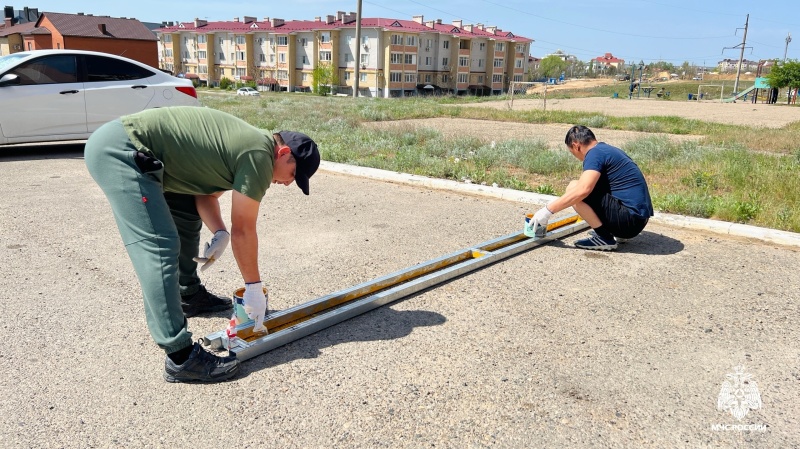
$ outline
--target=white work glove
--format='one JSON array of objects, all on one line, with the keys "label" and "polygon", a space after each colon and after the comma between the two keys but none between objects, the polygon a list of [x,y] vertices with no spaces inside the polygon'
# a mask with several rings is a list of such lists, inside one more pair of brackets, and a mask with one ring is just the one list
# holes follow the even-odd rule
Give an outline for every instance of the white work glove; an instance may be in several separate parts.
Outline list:
[{"label": "white work glove", "polygon": [[245,291],[243,297],[243,307],[249,318],[255,321],[253,332],[264,332],[267,330],[263,323],[266,314],[267,306],[267,298],[263,290],[262,282],[246,284]]},{"label": "white work glove", "polygon": [[549,220],[553,213],[545,206],[545,207],[536,212],[530,220],[530,224],[532,228],[534,224],[538,224],[546,227]]},{"label": "white work glove", "polygon": [[221,257],[228,245],[230,240],[230,234],[224,230],[217,230],[214,234],[210,242],[206,242],[203,257],[196,257],[192,259],[198,263],[204,263],[201,267],[201,271],[204,271],[218,259]]}]

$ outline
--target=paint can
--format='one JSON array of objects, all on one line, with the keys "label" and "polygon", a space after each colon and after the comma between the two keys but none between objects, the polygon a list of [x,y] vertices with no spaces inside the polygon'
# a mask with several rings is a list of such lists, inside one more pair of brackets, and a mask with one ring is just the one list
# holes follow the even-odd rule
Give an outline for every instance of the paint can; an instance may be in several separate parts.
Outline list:
[{"label": "paint can", "polygon": [[[233,296],[233,300],[234,316],[238,324],[240,324],[253,321],[248,316],[244,309],[243,300],[243,296],[245,292],[245,288],[239,288],[234,292]],[[264,295],[267,295],[267,289],[263,288]]]},{"label": "paint can", "polygon": [[546,237],[547,231],[546,225],[545,227],[535,223],[531,227],[530,223],[534,215],[535,214],[526,214],[524,221],[524,225],[523,232],[527,237],[536,238],[542,238]]}]

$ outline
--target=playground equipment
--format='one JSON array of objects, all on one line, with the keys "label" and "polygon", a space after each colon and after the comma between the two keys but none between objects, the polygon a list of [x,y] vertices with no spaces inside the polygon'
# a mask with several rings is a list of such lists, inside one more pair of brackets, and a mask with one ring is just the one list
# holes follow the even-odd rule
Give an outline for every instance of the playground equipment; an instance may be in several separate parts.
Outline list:
[{"label": "playground equipment", "polygon": [[[746,98],[746,96],[758,88],[756,86],[754,83],[754,85],[738,93],[731,97],[722,99],[723,102],[727,103],[734,102],[738,100]],[[757,91],[753,94],[757,95]]]}]

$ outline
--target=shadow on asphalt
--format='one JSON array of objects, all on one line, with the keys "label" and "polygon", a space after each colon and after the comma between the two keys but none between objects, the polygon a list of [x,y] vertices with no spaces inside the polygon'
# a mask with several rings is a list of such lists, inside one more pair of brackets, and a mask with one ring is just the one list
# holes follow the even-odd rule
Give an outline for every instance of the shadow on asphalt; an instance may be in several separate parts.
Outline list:
[{"label": "shadow on asphalt", "polygon": [[85,143],[66,143],[62,144],[34,145],[4,146],[0,146],[0,163],[10,161],[24,161],[35,160],[58,159],[82,159],[85,145]]},{"label": "shadow on asphalt", "polygon": [[[680,253],[684,248],[684,244],[679,240],[660,234],[644,231],[638,236],[625,243],[619,244],[615,253],[634,253],[648,255],[668,255]],[[572,243],[566,243],[560,240],[555,240],[549,245],[562,247],[582,251],[602,257],[606,256],[610,253],[603,251],[599,251],[587,250],[575,247]],[[578,238],[585,238],[583,236]]]},{"label": "shadow on asphalt", "polygon": [[644,231],[640,235],[626,243],[619,245],[617,251],[621,253],[635,253],[647,255],[668,255],[680,253],[684,248],[684,244],[679,240],[660,234]]},{"label": "shadow on asphalt", "polygon": [[[249,360],[243,364],[243,371],[237,377],[246,376],[250,373],[280,365],[299,359],[309,359],[318,357],[323,349],[345,343],[354,342],[392,340],[397,339],[410,335],[414,328],[440,325],[446,323],[446,318],[439,313],[421,310],[400,311],[392,309],[388,306],[384,306],[338,324]],[[402,299],[392,304],[404,301]],[[410,295],[407,299],[417,295]]]}]

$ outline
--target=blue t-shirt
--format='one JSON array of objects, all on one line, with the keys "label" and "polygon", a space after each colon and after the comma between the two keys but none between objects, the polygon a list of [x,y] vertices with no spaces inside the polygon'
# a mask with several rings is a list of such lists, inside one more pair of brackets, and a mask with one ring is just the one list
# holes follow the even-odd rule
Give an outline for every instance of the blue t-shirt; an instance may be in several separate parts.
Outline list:
[{"label": "blue t-shirt", "polygon": [[587,153],[583,163],[583,169],[598,171],[601,175],[595,188],[610,192],[611,195],[620,200],[623,205],[640,217],[647,218],[653,216],[653,208],[647,184],[640,169],[626,153],[620,149],[609,145],[603,142],[599,142]]}]

